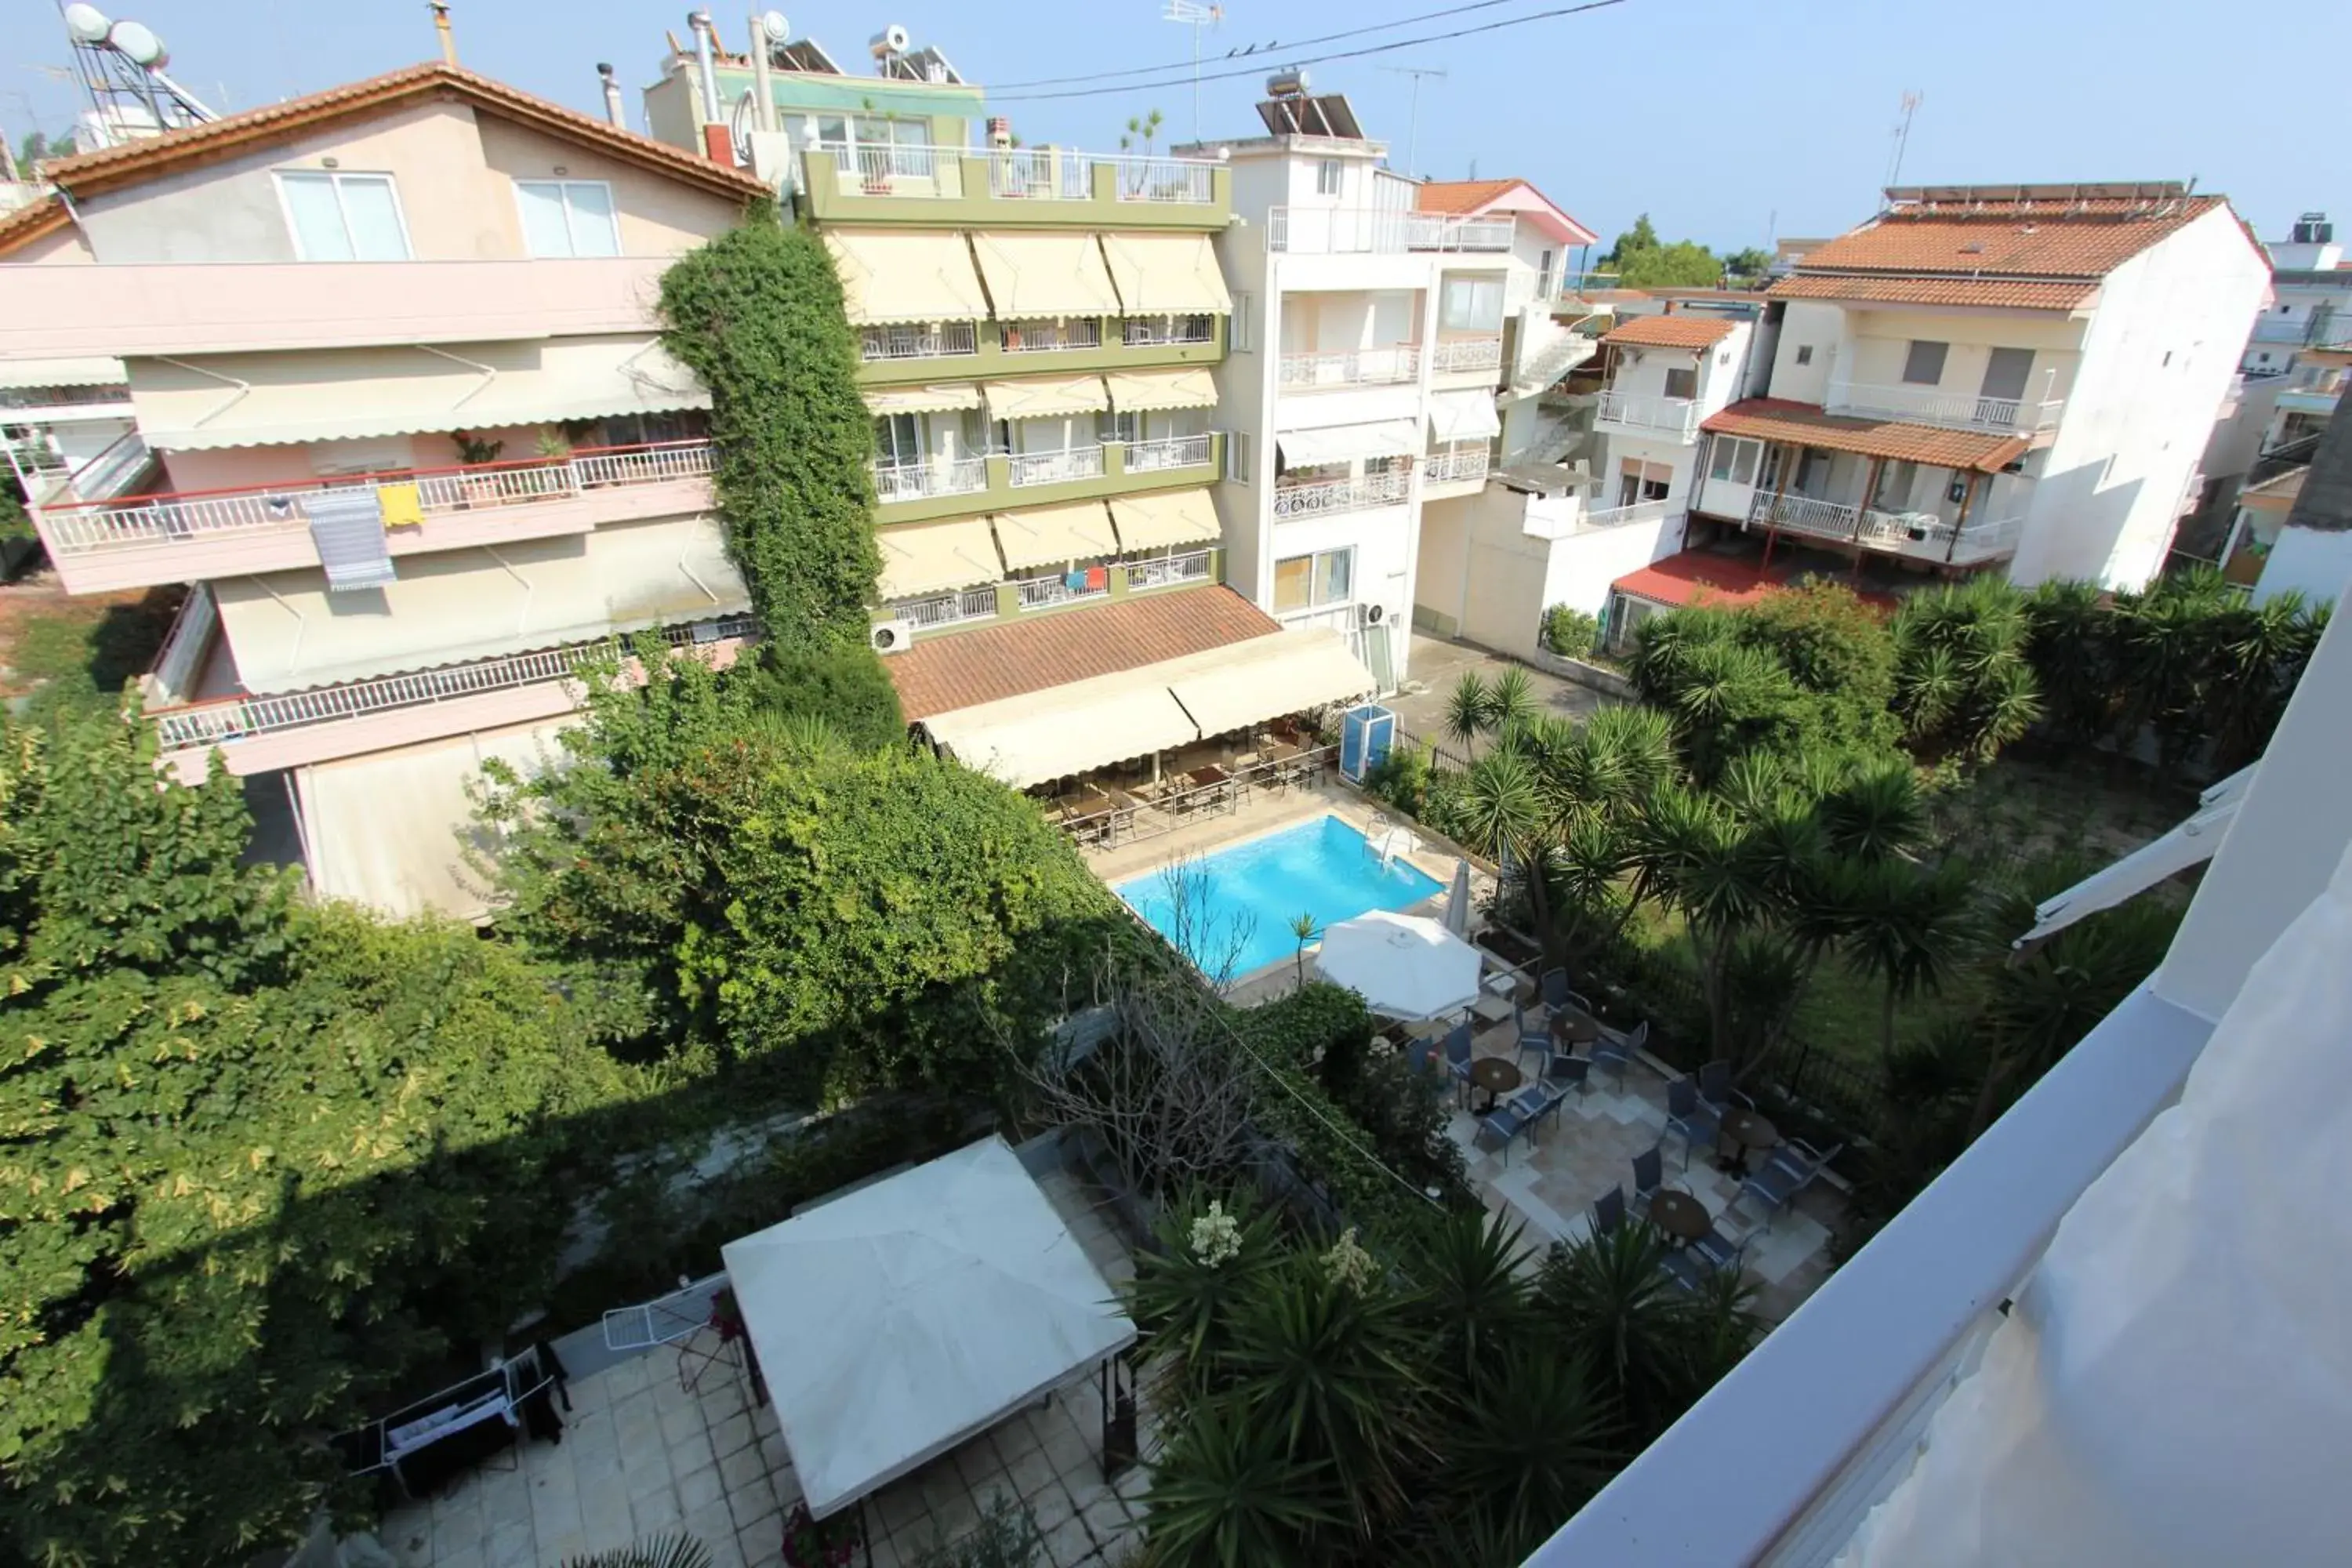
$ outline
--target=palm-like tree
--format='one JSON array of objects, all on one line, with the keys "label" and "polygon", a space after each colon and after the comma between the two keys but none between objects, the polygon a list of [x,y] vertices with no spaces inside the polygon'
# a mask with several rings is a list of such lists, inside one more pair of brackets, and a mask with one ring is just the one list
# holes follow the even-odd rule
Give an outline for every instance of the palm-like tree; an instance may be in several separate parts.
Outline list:
[{"label": "palm-like tree", "polygon": [[1528,848],[1544,819],[1543,803],[1533,770],[1517,751],[1498,748],[1473,763],[1465,774],[1458,806],[1465,844],[1477,854],[1500,861],[1507,851],[1519,856]]},{"label": "palm-like tree", "polygon": [[1528,1257],[1520,1227],[1500,1217],[1472,1210],[1448,1214],[1419,1232],[1406,1268],[1423,1291],[1421,1311],[1437,1327],[1438,1354],[1448,1380],[1464,1385],[1501,1373],[1513,1352],[1536,1338],[1542,1322],[1523,1266]]},{"label": "palm-like tree", "polygon": [[2026,604],[2027,653],[2043,688],[2053,721],[2062,733],[2080,743],[2088,744],[2109,732],[2116,691],[2109,674],[2109,623],[2102,606],[2102,592],[2095,583],[2070,580],[2046,582],[2036,588]]},{"label": "palm-like tree", "polygon": [[626,1548],[564,1558],[562,1568],[711,1568],[713,1559],[708,1548],[696,1539],[681,1532],[640,1541]]},{"label": "palm-like tree", "polygon": [[1479,1563],[1517,1563],[1528,1556],[1604,1483],[1618,1461],[1609,1404],[1580,1358],[1531,1343],[1532,1336],[1513,1347],[1496,1375],[1481,1379],[1463,1399],[1444,1440],[1444,1468],[1437,1484],[1457,1502],[1446,1511],[1473,1513],[1485,1522],[1488,1540]]},{"label": "palm-like tree", "polygon": [[1833,851],[1869,862],[1908,857],[1924,845],[1929,829],[1926,804],[1920,794],[1916,775],[1910,767],[1898,762],[1864,770],[1821,799],[1817,811],[1828,845]]},{"label": "palm-like tree", "polygon": [[1444,732],[1467,751],[1478,737],[1491,730],[1494,713],[1493,696],[1485,679],[1475,670],[1463,671],[1450,694],[1444,723]]},{"label": "palm-like tree", "polygon": [[1307,1568],[1323,1560],[1318,1542],[1345,1523],[1347,1501],[1328,1459],[1301,1456],[1283,1426],[1242,1403],[1209,1399],[1193,1405],[1172,1428],[1172,1436],[1153,1468],[1142,1561],[1151,1568]]},{"label": "palm-like tree", "polygon": [[1895,1057],[1898,1003],[1923,991],[1940,991],[1967,955],[1979,926],[1970,871],[1964,862],[1949,858],[1930,871],[1898,861],[1844,862],[1832,876],[1847,916],[1846,950],[1848,963],[1857,973],[1878,980],[1882,986],[1882,1056],[1890,1064]]},{"label": "palm-like tree", "polygon": [[1526,669],[1515,665],[1506,668],[1495,680],[1489,689],[1489,724],[1497,734],[1507,734],[1537,718],[1543,711],[1534,694],[1531,680]]},{"label": "palm-like tree", "polygon": [[1540,1272],[1538,1299],[1557,1326],[1565,1347],[1581,1358],[1620,1414],[1632,1448],[1642,1446],[1670,1424],[1692,1394],[1684,1362],[1684,1307],[1680,1290],[1663,1268],[1669,1244],[1664,1235],[1643,1221],[1551,1250]]},{"label": "palm-like tree", "polygon": [[1292,918],[1288,925],[1297,943],[1296,957],[1297,984],[1303,988],[1306,983],[1304,973],[1304,952],[1306,947],[1318,939],[1321,933],[1315,914],[1311,910],[1302,912]]}]

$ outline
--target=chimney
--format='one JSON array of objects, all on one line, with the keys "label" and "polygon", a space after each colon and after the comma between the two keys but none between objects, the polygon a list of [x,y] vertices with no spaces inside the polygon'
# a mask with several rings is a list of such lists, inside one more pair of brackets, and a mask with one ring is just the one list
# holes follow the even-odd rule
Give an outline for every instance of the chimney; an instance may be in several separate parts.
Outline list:
[{"label": "chimney", "polygon": [[609,121],[614,126],[626,130],[627,126],[622,92],[618,83],[614,67],[609,63],[599,63],[597,67],[606,114]]},{"label": "chimney", "polygon": [[717,123],[722,119],[714,57],[714,22],[706,9],[698,9],[689,14],[688,19],[694,35],[703,103],[702,118],[706,123]]},{"label": "chimney", "polygon": [[750,17],[750,57],[753,76],[752,129],[772,132],[776,128],[776,115],[772,91],[771,55],[772,47],[785,40],[770,37],[763,14],[754,13]]},{"label": "chimney", "polygon": [[450,0],[428,0],[428,8],[433,15],[444,64],[456,68],[459,63],[450,20]]}]

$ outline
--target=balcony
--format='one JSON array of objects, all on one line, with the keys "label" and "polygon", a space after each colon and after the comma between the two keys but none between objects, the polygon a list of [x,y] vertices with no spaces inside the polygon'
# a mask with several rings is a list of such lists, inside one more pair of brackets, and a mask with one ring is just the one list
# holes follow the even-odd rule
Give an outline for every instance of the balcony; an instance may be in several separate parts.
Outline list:
[{"label": "balcony", "polygon": [[810,147],[803,155],[803,185],[812,215],[821,223],[888,222],[961,223],[1010,226],[1098,221],[1128,228],[1222,226],[1230,208],[1230,173],[1221,164],[1202,160],[1092,153],[1051,148],[992,149],[915,144],[864,145],[832,143]]},{"label": "balcony", "polygon": [[165,355],[439,342],[499,342],[564,335],[641,332],[656,325],[651,308],[671,256],[600,258],[333,263],[237,263],[25,267],[12,269],[8,321],[0,327],[0,351],[15,356]]},{"label": "balcony", "polygon": [[1066,574],[1052,574],[1017,581],[1019,608],[1024,612],[1045,609],[1065,605],[1110,597],[1110,574],[1107,568],[1091,571],[1081,570]]},{"label": "balcony", "polygon": [[1441,340],[1432,350],[1432,367],[1434,374],[1485,374],[1490,378],[1499,372],[1503,360],[1503,340],[1499,334],[1489,336],[1462,337]]},{"label": "balcony", "polygon": [[1194,551],[1130,562],[1125,568],[1129,591],[1193,584],[1205,584],[1214,580],[1214,552],[1207,548]]},{"label": "balcony", "polygon": [[1110,562],[1097,574],[1082,572],[1080,585],[1073,589],[1066,573],[1051,573],[915,599],[891,602],[878,614],[885,618],[909,621],[919,632],[992,623],[1025,612],[1046,610],[1071,604],[1118,598],[1129,593],[1211,584],[1217,580],[1217,548],[1204,547],[1174,553]]},{"label": "balcony", "polygon": [[1486,445],[1480,443],[1426,454],[1423,459],[1423,473],[1425,484],[1433,489],[1442,486],[1482,486],[1490,469],[1490,451]]},{"label": "balcony", "polygon": [[1272,252],[1299,254],[1403,254],[1420,252],[1507,252],[1512,246],[1515,232],[1512,219],[1461,218],[1443,215],[1388,209],[1272,206],[1266,219],[1267,249]]},{"label": "balcony", "polygon": [[1358,477],[1276,485],[1274,499],[1274,516],[1278,521],[1331,515],[1402,504],[1408,497],[1409,471],[1400,467]]},{"label": "balcony", "polygon": [[707,510],[711,504],[711,449],[705,440],[576,452],[568,458],[383,473],[359,480],[310,479],[274,487],[163,494],[125,503],[79,502],[37,508],[40,533],[69,592],[83,593],[319,565],[309,525],[308,499],[323,491],[367,488],[379,493],[413,486],[423,522],[387,530],[387,549],[396,556],[593,530],[603,524]]},{"label": "balcony", "polygon": [[1775,497],[1759,493],[1748,510],[1747,526],[1843,542],[1919,560],[1957,564],[1972,564],[2014,554],[2023,519],[2014,515],[1990,521],[1971,521],[1958,530],[1932,512],[1895,513],[1796,495]]},{"label": "balcony", "polygon": [[879,504],[983,493],[989,486],[986,458],[975,457],[963,458],[922,460],[887,464],[876,461],[871,469]]},{"label": "balcony", "polygon": [[1222,432],[1211,432],[1135,443],[1108,442],[1070,449],[1016,454],[1002,452],[877,466],[872,470],[880,507],[879,521],[894,524],[972,514],[995,508],[1036,506],[1203,484],[1213,479],[1223,460]]},{"label": "balcony", "polygon": [[1102,342],[1101,321],[1091,318],[1075,318],[1059,321],[1002,323],[998,328],[1001,350],[1007,354],[1057,353],[1100,348]]},{"label": "balcony", "polygon": [[1126,472],[1135,474],[1207,466],[1212,460],[1213,440],[1208,433],[1166,437],[1126,445]]},{"label": "balcony", "polygon": [[861,333],[861,359],[866,363],[969,356],[979,353],[974,322],[953,321],[929,325],[901,324],[865,327]]},{"label": "balcony", "polygon": [[2252,342],[2263,343],[2280,343],[2299,345],[2304,342],[2311,323],[2308,318],[2298,319],[2265,314],[2257,322],[2251,335]]},{"label": "balcony", "polygon": [[1412,383],[1419,378],[1420,349],[1412,343],[1356,350],[1283,353],[1278,363],[1278,383],[1283,390]]},{"label": "balcony", "polygon": [[[184,780],[201,779],[212,749],[222,749],[231,773],[239,776],[570,711],[577,704],[574,691],[564,689],[586,661],[614,658],[623,647],[615,638],[277,695],[236,697],[149,710],[165,762]],[[723,647],[725,660],[759,632],[752,616],[737,616],[662,628],[661,634],[673,647]]]},{"label": "balcony", "polygon": [[1206,315],[1184,316],[1128,319],[1123,321],[1122,339],[1126,347],[1138,348],[1206,345],[1216,342],[1216,319]]},{"label": "balcony", "polygon": [[992,621],[999,616],[999,600],[995,586],[988,585],[919,600],[899,602],[889,606],[889,613],[895,617],[906,619],[919,628],[929,629],[975,621]]},{"label": "balcony", "polygon": [[1017,489],[1103,478],[1106,470],[1104,448],[1098,445],[1058,450],[1013,454],[1008,458],[1008,483]]},{"label": "balcony", "polygon": [[1609,391],[1600,394],[1595,417],[1597,427],[1612,427],[1628,434],[1667,437],[1686,442],[1696,439],[1699,422],[1699,409],[1692,399]]},{"label": "balcony", "polygon": [[2037,400],[1989,397],[1925,386],[1836,384],[1832,385],[1824,409],[1832,415],[1895,419],[1953,427],[2028,436],[2054,431],[2063,411],[2063,399],[2050,398]]}]

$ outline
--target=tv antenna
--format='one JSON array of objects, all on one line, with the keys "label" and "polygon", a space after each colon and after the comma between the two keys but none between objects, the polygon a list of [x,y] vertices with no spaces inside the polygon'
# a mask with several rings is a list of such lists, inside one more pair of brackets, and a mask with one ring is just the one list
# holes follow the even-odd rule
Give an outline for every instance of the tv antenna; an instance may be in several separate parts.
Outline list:
[{"label": "tv antenna", "polygon": [[1200,97],[1202,29],[1220,25],[1223,10],[1221,5],[1203,4],[1199,0],[1166,0],[1160,19],[1192,27],[1193,40],[1192,87],[1193,138],[1197,142],[1201,136]]},{"label": "tv antenna", "polygon": [[1907,89],[1902,95],[1899,107],[1899,118],[1892,132],[1892,150],[1888,172],[1884,184],[1891,188],[1899,184],[1900,171],[1907,147],[1907,141],[1915,113],[1925,97],[1920,90]]},{"label": "tv antenna", "polygon": [[1412,79],[1405,173],[1410,176],[1413,174],[1417,148],[1418,100],[1423,78],[1445,79],[1449,73],[1444,68],[1382,66],[1377,68],[1389,73],[1405,75]]}]

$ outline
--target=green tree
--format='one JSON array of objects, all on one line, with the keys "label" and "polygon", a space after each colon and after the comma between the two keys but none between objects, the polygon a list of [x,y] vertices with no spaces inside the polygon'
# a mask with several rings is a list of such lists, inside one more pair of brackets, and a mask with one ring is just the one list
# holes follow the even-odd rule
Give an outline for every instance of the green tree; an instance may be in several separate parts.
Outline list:
[{"label": "green tree", "polygon": [[858,351],[829,256],[812,231],[781,223],[772,204],[752,205],[741,225],[679,258],[662,278],[664,344],[711,389],[716,492],[734,557],[742,567],[767,637],[783,648],[864,642],[881,560],[872,527],[872,421],[856,386]]},{"label": "green tree", "polygon": [[762,647],[758,659],[737,669],[733,679],[748,687],[747,695],[757,709],[781,717],[819,721],[845,745],[869,750],[905,742],[907,728],[898,694],[879,658],[863,642],[794,649],[772,645]]},{"label": "green tree", "polygon": [[1629,288],[1705,287],[1719,282],[1724,268],[1709,249],[1689,240],[1662,243],[1647,213],[1639,216],[1633,228],[1620,235],[1609,252],[1601,258],[1600,269],[1617,274],[1621,286]]},{"label": "green tree", "polygon": [[1771,253],[1752,246],[1729,253],[1723,259],[1724,270],[1734,277],[1750,280],[1760,279],[1769,271],[1773,259]]}]

